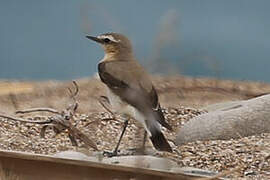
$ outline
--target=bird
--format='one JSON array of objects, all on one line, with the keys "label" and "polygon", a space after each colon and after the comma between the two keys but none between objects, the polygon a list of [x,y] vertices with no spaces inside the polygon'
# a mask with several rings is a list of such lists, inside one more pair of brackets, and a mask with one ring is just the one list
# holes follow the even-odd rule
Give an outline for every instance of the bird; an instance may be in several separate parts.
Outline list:
[{"label": "bird", "polygon": [[[169,130],[173,128],[166,122],[160,105],[157,92],[150,78],[150,76],[135,57],[131,42],[125,35],[118,33],[106,33],[96,36],[85,35],[87,38],[96,42],[103,47],[105,54],[98,64],[98,72],[100,79],[107,87],[107,93],[109,101],[113,109],[113,111],[133,118],[142,124],[150,139],[153,145],[157,150],[162,151],[172,152],[172,148],[164,136],[161,130],[161,125]],[[112,155],[116,155],[118,150],[119,145],[127,125],[128,120],[123,124],[125,124],[117,145]]]}]

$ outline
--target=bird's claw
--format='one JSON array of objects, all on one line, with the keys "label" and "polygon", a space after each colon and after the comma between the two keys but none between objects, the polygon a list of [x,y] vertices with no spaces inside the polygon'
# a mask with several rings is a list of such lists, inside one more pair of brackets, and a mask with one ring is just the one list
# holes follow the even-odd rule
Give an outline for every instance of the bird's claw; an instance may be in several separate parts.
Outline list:
[{"label": "bird's claw", "polygon": [[116,151],[111,152],[107,151],[104,151],[103,154],[104,156],[109,157],[114,157],[118,155],[118,152]]}]

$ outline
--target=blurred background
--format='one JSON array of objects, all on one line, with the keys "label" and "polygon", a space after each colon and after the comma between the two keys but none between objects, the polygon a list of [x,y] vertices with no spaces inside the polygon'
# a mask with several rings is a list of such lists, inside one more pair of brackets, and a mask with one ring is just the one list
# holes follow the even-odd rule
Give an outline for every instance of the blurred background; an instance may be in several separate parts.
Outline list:
[{"label": "blurred background", "polygon": [[98,61],[103,58],[103,51],[101,47],[85,38],[86,34],[96,35],[107,32],[117,32],[124,33],[132,40],[137,59],[153,73],[162,74],[179,74],[197,77],[204,76],[226,79],[251,80],[270,82],[269,68],[270,64],[269,56],[270,44],[270,10],[270,1],[266,0],[224,0],[220,1],[210,0],[199,1],[191,0],[175,0],[165,1],[161,0],[135,1],[116,0],[112,1],[98,0],[80,0],[76,1],[70,0],[61,0],[55,1],[13,0],[7,1],[1,0],[0,5],[0,79],[46,80],[51,79],[66,80],[91,76],[96,73]]}]

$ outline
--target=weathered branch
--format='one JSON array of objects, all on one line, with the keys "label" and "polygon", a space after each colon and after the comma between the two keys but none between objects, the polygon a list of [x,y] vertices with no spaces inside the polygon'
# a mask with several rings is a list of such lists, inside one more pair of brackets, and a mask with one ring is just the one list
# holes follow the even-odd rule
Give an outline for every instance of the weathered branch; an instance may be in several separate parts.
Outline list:
[{"label": "weathered branch", "polygon": [[181,145],[190,142],[198,141],[199,140],[203,141],[212,140],[223,140],[236,139],[249,136],[256,135],[264,133],[270,133],[270,119],[269,121],[270,114],[269,107],[270,109],[270,104],[265,102],[270,102],[270,95],[266,95],[248,100],[235,102],[226,104],[212,105],[212,109],[216,109],[207,113],[202,114],[191,119],[180,128],[175,141],[177,145]]},{"label": "weathered branch", "polygon": [[75,97],[75,95],[76,97],[79,91],[78,84],[77,85],[76,81],[72,80],[74,81],[72,81],[75,87],[75,91],[74,94],[70,88],[68,88],[68,89],[71,95],[71,98],[74,99]]},{"label": "weathered branch", "polygon": [[90,147],[96,150],[98,150],[98,149],[94,141],[93,141],[87,136],[74,126],[72,125],[71,120],[74,120],[74,115],[76,111],[79,104],[76,100],[76,97],[79,91],[78,84],[74,81],[73,80],[74,87],[75,85],[75,89],[74,93],[69,87],[68,89],[70,93],[70,98],[75,102],[71,104],[67,107],[67,108],[61,111],[58,111],[54,109],[48,108],[35,108],[23,110],[16,111],[16,114],[20,114],[36,112],[47,112],[55,114],[54,116],[50,117],[49,116],[47,121],[32,121],[26,120],[22,118],[15,117],[8,115],[1,115],[0,113],[0,117],[1,117],[13,120],[28,123],[43,124],[45,125],[41,128],[40,135],[40,136],[44,138],[45,136],[46,130],[48,127],[52,127],[55,134],[58,134],[65,131],[66,130],[68,130],[68,134],[69,138],[71,141],[72,145],[77,146],[78,144],[76,140],[76,138],[81,140],[87,147]]},{"label": "weathered branch", "polygon": [[13,116],[0,114],[0,117],[16,121],[27,123],[40,124],[45,124],[53,122],[51,121],[53,120],[41,121],[34,121],[26,120],[22,118],[14,117]]},{"label": "weathered branch", "polygon": [[19,110],[14,113],[19,114],[29,113],[36,112],[47,112],[56,114],[60,114],[61,113],[56,110],[51,108],[30,108],[32,109]]},{"label": "weathered branch", "polygon": [[70,88],[68,88],[68,89],[70,93],[71,96],[70,97],[74,102],[74,103],[69,105],[67,109],[68,111],[72,110],[71,111],[75,112],[77,109],[79,105],[75,97],[76,97],[79,91],[79,88],[77,83],[75,82],[77,81],[73,81],[73,83],[75,87],[75,91],[74,94]]}]

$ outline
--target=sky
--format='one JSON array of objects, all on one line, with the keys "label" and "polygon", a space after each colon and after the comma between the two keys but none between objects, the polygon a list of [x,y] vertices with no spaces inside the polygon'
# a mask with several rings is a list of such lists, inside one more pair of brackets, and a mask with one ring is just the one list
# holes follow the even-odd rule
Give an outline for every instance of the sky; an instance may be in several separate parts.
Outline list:
[{"label": "sky", "polygon": [[225,79],[252,80],[270,82],[269,68],[270,64],[269,56],[270,44],[270,1],[266,0],[202,0],[170,0],[166,1],[160,0],[136,1],[117,0],[111,1],[107,0],[59,0],[55,1],[27,0],[11,0],[7,1],[1,0],[0,5],[0,79],[46,80],[50,79],[67,80],[91,76],[96,73],[98,62],[104,55],[101,47],[85,38],[85,34],[96,35],[108,32],[118,32],[127,35],[132,42],[137,59],[152,73],[173,74],[177,73],[196,77],[201,76],[207,76]]}]

